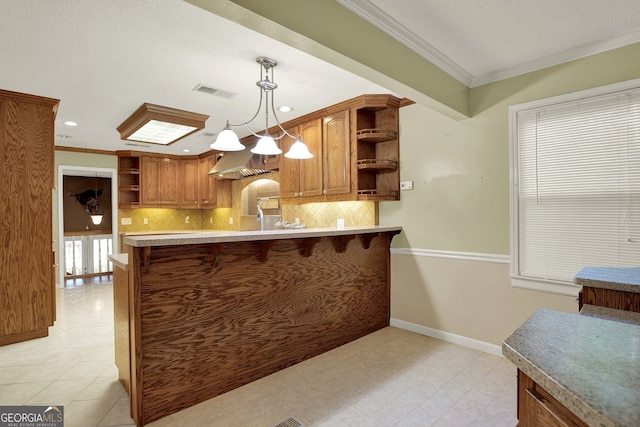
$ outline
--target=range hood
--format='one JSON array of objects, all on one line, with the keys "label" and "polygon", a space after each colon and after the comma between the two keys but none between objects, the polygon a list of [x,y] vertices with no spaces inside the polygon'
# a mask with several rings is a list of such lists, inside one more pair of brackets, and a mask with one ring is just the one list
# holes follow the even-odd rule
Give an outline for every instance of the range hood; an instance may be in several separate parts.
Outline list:
[{"label": "range hood", "polygon": [[223,156],[218,160],[208,174],[218,179],[238,179],[269,173],[272,171],[259,168],[261,156],[250,151],[256,144],[249,144],[245,150],[225,152]]}]

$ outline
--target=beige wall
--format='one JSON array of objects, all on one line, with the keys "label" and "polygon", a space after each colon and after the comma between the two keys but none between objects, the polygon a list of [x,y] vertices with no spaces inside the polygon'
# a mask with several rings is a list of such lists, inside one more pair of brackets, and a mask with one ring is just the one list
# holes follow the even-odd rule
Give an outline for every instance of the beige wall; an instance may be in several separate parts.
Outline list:
[{"label": "beige wall", "polygon": [[577,313],[575,297],[511,288],[508,263],[435,257],[429,250],[484,254],[509,255],[509,155],[508,106],[640,77],[640,43],[630,46],[514,78],[472,89],[470,101],[473,117],[456,121],[418,104],[402,108],[400,116],[401,150],[401,180],[414,180],[414,190],[402,192],[402,200],[398,203],[381,203],[379,212],[381,225],[402,225],[403,233],[392,240],[394,248],[408,248],[392,258],[392,318],[498,345],[534,311],[543,307]]}]

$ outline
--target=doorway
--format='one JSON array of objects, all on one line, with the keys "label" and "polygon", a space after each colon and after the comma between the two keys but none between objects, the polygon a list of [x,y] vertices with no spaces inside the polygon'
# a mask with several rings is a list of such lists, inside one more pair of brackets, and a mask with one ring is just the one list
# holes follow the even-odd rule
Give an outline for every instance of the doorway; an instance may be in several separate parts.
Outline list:
[{"label": "doorway", "polygon": [[[58,266],[56,278],[58,288],[63,288],[69,277],[82,278],[107,274],[112,271],[111,262],[106,258],[110,253],[119,253],[117,197],[117,169],[59,165],[58,170],[58,229],[56,238],[58,258]],[[91,197],[95,196],[102,187],[103,191],[99,194],[110,193],[110,205],[107,211],[101,209],[107,222],[104,226],[97,227],[85,225],[80,226],[83,230],[64,231],[69,227],[69,218],[65,229],[65,205],[70,206],[81,212],[82,220],[89,221],[90,216],[87,212],[94,210],[91,201],[87,207],[87,199],[81,196],[82,191],[65,191],[64,186],[65,181],[70,182],[69,177],[75,177],[76,181],[81,182],[83,177]],[[103,230],[93,230],[89,228],[102,228]],[[97,202],[108,204],[100,201],[100,195]],[[77,229],[78,220],[74,222]],[[79,206],[71,205],[71,201]]]}]

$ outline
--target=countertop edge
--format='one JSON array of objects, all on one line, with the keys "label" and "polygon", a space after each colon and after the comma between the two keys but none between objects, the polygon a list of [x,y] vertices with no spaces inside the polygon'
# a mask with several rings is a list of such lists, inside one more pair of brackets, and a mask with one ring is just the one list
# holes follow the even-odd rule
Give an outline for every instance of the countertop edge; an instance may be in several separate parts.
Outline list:
[{"label": "countertop edge", "polygon": [[314,237],[326,237],[346,235],[391,232],[402,232],[402,226],[371,226],[369,227],[345,227],[344,229],[328,228],[285,230],[271,230],[247,232],[239,231],[228,231],[158,235],[125,236],[124,243],[135,247],[142,247],[165,246],[193,244],[220,243],[231,242],[309,238]]},{"label": "countertop edge", "polygon": [[509,345],[505,341],[502,345],[502,354],[519,369],[548,392],[553,397],[570,410],[589,425],[595,427],[613,425],[610,421],[572,393],[566,388],[549,376],[540,368],[535,365]]}]

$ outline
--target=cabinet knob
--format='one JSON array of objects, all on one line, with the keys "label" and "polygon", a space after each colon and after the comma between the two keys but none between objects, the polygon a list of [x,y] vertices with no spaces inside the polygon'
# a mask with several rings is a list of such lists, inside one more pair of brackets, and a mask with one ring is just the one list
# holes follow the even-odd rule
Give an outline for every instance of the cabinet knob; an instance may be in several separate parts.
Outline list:
[{"label": "cabinet knob", "polygon": [[303,192],[301,192],[300,191],[299,196],[303,196]]},{"label": "cabinet knob", "polygon": [[327,190],[325,190],[327,189],[323,190],[323,194],[326,195],[327,194]]}]

